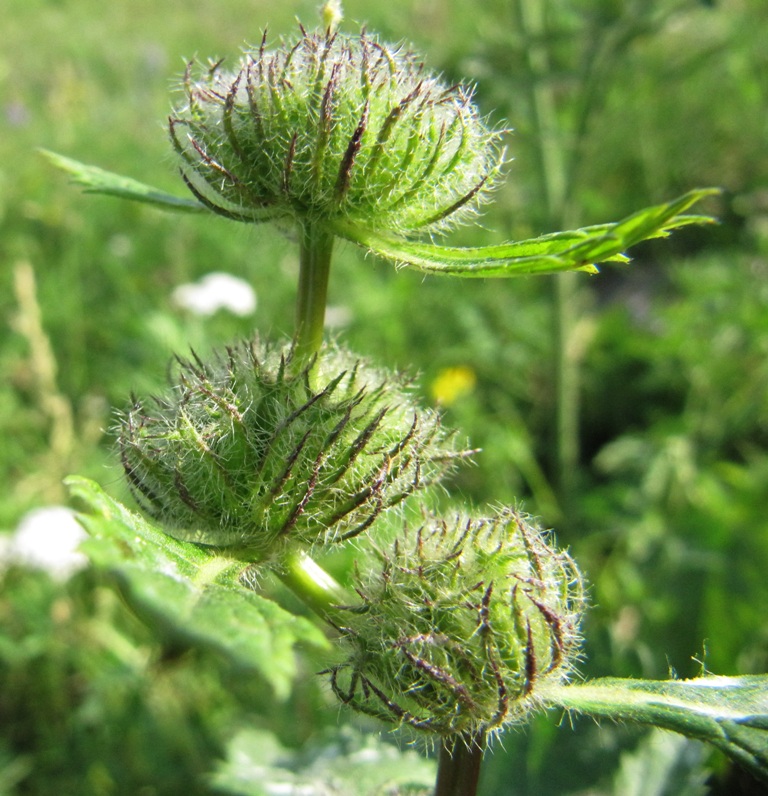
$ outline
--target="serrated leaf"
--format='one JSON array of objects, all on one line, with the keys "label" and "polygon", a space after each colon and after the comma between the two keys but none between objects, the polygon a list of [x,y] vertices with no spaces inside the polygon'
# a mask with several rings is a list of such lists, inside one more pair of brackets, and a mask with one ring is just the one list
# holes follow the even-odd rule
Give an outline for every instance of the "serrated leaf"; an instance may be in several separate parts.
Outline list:
[{"label": "serrated leaf", "polygon": [[108,195],[149,204],[174,212],[200,212],[206,209],[202,204],[195,200],[172,195],[133,179],[113,173],[92,165],[85,164],[50,151],[41,149],[41,153],[56,167],[68,174],[74,182],[83,188],[84,192]]},{"label": "serrated leaf", "polygon": [[555,233],[528,240],[486,247],[456,248],[429,243],[408,241],[381,235],[369,229],[346,222],[337,222],[332,226],[337,235],[366,248],[372,253],[428,273],[468,277],[507,277],[521,275],[553,273],[570,270],[596,272],[595,263],[628,261],[624,250],[646,239],[666,236],[670,231],[687,225],[713,222],[710,217],[698,215],[683,215],[684,211],[704,197],[717,193],[717,189],[697,189],[669,202],[641,210],[618,222],[588,227],[572,231]]},{"label": "serrated leaf", "polygon": [[555,687],[544,695],[546,703],[589,715],[656,726],[713,744],[759,779],[768,782],[768,674],[735,677],[708,676],[687,680],[653,681],[605,678],[582,683]]},{"label": "serrated leaf", "polygon": [[[467,277],[502,277],[554,273],[571,270],[597,273],[596,263],[629,261],[624,251],[641,241],[667,236],[671,231],[687,225],[713,223],[713,218],[703,215],[685,215],[684,211],[705,197],[719,193],[717,189],[695,189],[672,201],[640,210],[618,222],[585,227],[577,230],[547,234],[533,239],[485,247],[458,248],[382,235],[373,228],[339,220],[328,222],[335,235],[368,249],[372,253],[407,267],[412,267],[427,273]],[[103,194],[146,203],[174,212],[200,212],[209,209],[199,201],[175,196],[140,182],[46,150],[39,150],[53,165],[66,172],[87,192]]]},{"label": "serrated leaf", "polygon": [[280,697],[286,696],[295,673],[294,647],[298,642],[325,649],[328,643],[323,633],[307,619],[295,616],[271,601],[242,586],[238,580],[243,563],[222,556],[217,551],[178,541],[110,497],[94,482],[78,477],[70,477],[67,482],[71,492],[88,506],[89,512],[78,517],[91,537],[81,546],[95,566],[106,571],[117,580],[126,599],[134,610],[159,633],[174,641],[218,651],[238,666],[255,671],[266,680]]}]

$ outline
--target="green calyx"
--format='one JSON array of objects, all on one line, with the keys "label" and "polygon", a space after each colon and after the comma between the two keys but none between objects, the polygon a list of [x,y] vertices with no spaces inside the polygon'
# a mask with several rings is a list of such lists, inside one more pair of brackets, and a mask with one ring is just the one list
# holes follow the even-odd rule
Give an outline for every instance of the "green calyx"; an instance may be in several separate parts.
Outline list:
[{"label": "green calyx", "polygon": [[542,532],[527,517],[506,509],[487,519],[434,520],[400,539],[357,579],[356,587],[364,606],[349,612],[341,629],[348,656],[344,662],[328,670],[333,691],[342,702],[378,718],[443,736],[492,732],[506,724],[522,721],[536,704],[545,683],[562,682],[571,673],[579,647],[579,623],[584,600],[582,579],[569,555],[550,546]]},{"label": "green calyx", "polygon": [[138,400],[119,418],[118,439],[123,467],[131,487],[142,507],[175,537],[204,544],[241,548],[250,557],[262,557],[352,538],[370,526],[382,512],[441,477],[457,457],[434,412],[417,408],[408,393],[406,382],[328,346],[316,361],[292,370],[293,349],[253,342],[231,347],[208,362],[178,360],[172,388],[165,394],[147,401]]},{"label": "green calyx", "polygon": [[355,37],[329,31],[310,33],[303,29],[297,41],[282,41],[276,50],[266,49],[266,35],[259,48],[246,52],[238,67],[229,73],[216,64],[194,79],[189,69],[184,84],[186,99],[170,119],[170,136],[181,161],[182,175],[196,197],[212,210],[236,220],[297,223],[350,222],[397,234],[441,229],[474,211],[494,181],[504,156],[498,147],[499,132],[490,129],[480,117],[467,88],[447,85],[426,71],[415,55],[380,42],[364,31]]}]

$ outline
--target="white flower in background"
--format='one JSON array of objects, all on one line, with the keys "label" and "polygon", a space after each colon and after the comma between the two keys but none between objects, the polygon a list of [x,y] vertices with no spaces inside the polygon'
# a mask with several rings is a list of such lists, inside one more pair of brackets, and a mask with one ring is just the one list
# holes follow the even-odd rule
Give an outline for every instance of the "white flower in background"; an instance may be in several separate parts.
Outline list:
[{"label": "white flower in background", "polygon": [[196,282],[183,284],[177,287],[172,294],[172,301],[178,306],[196,315],[209,316],[222,309],[241,317],[249,316],[255,311],[257,303],[255,291],[247,282],[229,274],[221,272],[214,272],[204,276]]},{"label": "white flower in background", "polygon": [[348,326],[353,321],[353,313],[349,307],[341,305],[327,305],[326,310],[324,324],[326,328],[335,329]]},{"label": "white flower in background", "polygon": [[50,506],[32,510],[23,516],[15,531],[0,550],[0,564],[16,564],[44,570],[56,579],[65,580],[79,570],[87,567],[87,557],[76,549],[88,535],[75,519],[75,511],[63,506]]}]

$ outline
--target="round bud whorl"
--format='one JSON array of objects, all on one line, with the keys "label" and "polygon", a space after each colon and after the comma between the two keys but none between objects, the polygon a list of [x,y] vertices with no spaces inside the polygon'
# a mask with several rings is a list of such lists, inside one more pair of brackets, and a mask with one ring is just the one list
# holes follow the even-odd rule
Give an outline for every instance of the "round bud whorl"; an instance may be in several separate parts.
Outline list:
[{"label": "round bud whorl", "polygon": [[272,220],[296,223],[349,222],[397,234],[439,230],[474,211],[493,183],[504,157],[498,146],[499,132],[489,128],[479,115],[468,88],[446,84],[425,69],[414,54],[382,43],[364,31],[355,37],[329,31],[309,33],[303,27],[298,41],[282,41],[275,51],[266,48],[266,33],[260,47],[247,51],[236,69],[226,72],[218,62],[193,78],[191,64],[184,81],[185,101],[170,118],[170,138],[181,160],[182,175],[195,196],[213,211],[234,219],[254,222]]},{"label": "round bud whorl", "polygon": [[582,578],[568,554],[553,548],[529,517],[504,509],[489,519],[433,520],[379,554],[380,561],[358,577],[356,588],[364,602],[361,609],[350,610],[341,629],[348,659],[327,671],[336,697],[358,710],[389,722],[444,736],[491,731],[526,718],[548,683],[566,680],[578,655],[580,639],[578,628],[584,600]]},{"label": "round bud whorl", "polygon": [[291,346],[271,346],[255,341],[227,349],[207,363],[197,358],[177,361],[171,390],[148,401],[138,400],[120,417],[118,442],[123,466],[131,488],[142,507],[174,537],[209,545],[238,547],[262,557],[285,549],[346,540],[364,531],[383,511],[440,478],[458,456],[433,411],[416,409],[403,379],[373,368],[336,348],[324,347],[316,364],[293,371]]}]

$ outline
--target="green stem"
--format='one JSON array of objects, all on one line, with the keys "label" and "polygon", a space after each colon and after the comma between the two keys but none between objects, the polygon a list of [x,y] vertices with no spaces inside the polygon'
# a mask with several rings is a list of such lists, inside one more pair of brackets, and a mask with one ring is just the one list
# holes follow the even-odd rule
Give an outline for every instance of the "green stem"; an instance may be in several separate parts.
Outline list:
[{"label": "green stem", "polygon": [[[516,0],[517,23],[529,42],[526,52],[527,81],[532,119],[538,145],[539,179],[548,222],[556,227],[571,221],[568,205],[569,190],[573,187],[567,183],[568,170],[559,128],[555,96],[550,82],[551,70],[547,45],[546,3],[539,0]],[[555,471],[559,498],[566,517],[573,494],[579,454],[578,433],[579,398],[579,364],[573,355],[572,336],[576,321],[575,305],[579,286],[575,274],[569,272],[557,275],[553,280],[555,399]]]},{"label": "green stem", "polygon": [[294,552],[286,554],[277,573],[285,585],[312,611],[333,626],[338,627],[344,624],[344,612],[341,608],[354,605],[358,600],[324,570],[305,552]]},{"label": "green stem", "polygon": [[323,341],[323,336],[329,274],[334,240],[334,236],[323,224],[305,223],[301,231],[300,252],[300,270],[296,311],[295,354],[295,364],[297,369],[301,369],[319,350]]},{"label": "green stem", "polygon": [[437,781],[434,796],[476,796],[477,789],[486,742],[484,733],[471,733],[443,739],[439,755]]},{"label": "green stem", "polygon": [[565,517],[570,516],[577,483],[579,454],[580,368],[580,355],[574,343],[574,334],[577,323],[577,301],[579,290],[575,272],[567,272],[557,275],[553,281],[554,301],[555,372],[557,461],[556,482],[560,505]]},{"label": "green stem", "polygon": [[[516,0],[517,23],[529,43],[526,52],[527,82],[532,119],[538,145],[539,180],[546,207],[548,225],[557,228],[574,228],[579,222],[574,213],[573,197],[580,177],[584,148],[591,120],[605,102],[610,84],[617,72],[615,68],[617,58],[625,56],[627,49],[638,37],[649,34],[666,21],[673,8],[661,13],[653,4],[629,3],[623,15],[607,29],[602,27],[593,32],[586,41],[582,66],[576,82],[579,87],[574,100],[572,125],[566,139],[558,131],[557,103],[550,78],[552,73],[548,49],[547,7],[553,5],[545,0]],[[553,296],[554,316],[556,431],[554,468],[559,497],[566,517],[570,515],[577,486],[579,451],[579,426],[581,349],[573,343],[578,318],[579,282],[576,274],[567,272],[554,277]]]}]

